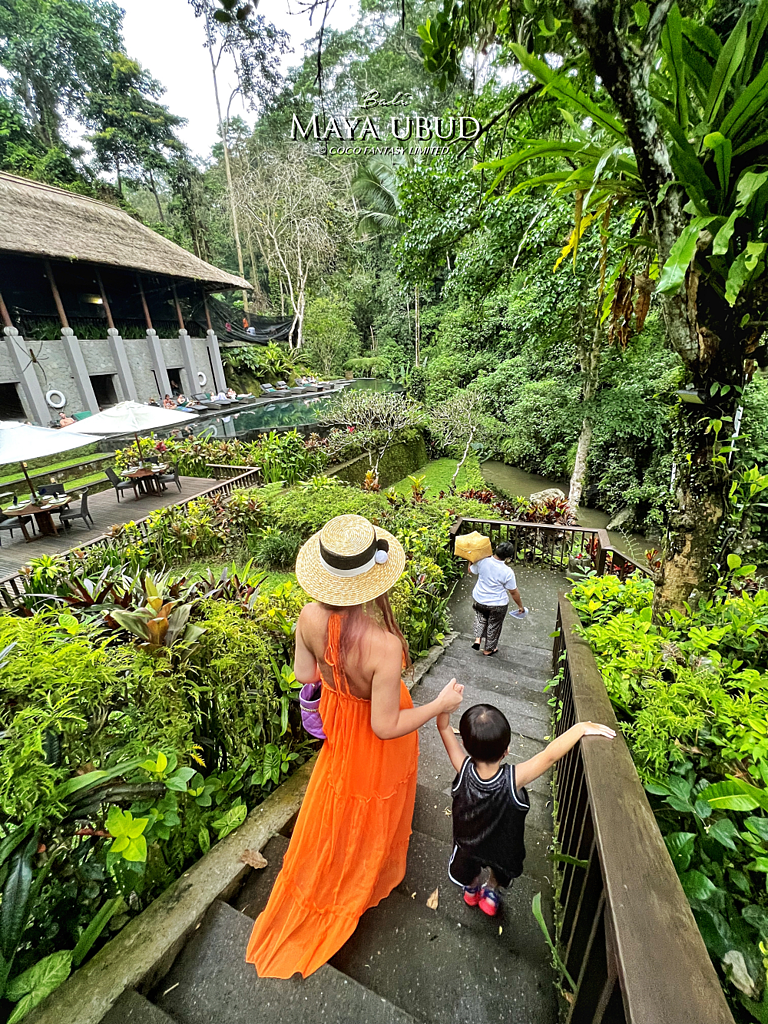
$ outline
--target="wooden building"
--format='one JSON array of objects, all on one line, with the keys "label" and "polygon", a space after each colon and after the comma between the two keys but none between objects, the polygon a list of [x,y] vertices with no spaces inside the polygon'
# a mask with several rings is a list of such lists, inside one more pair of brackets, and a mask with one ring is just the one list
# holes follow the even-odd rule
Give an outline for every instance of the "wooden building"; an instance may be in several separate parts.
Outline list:
[{"label": "wooden building", "polygon": [[117,207],[36,182],[0,172],[0,419],[22,419],[45,425],[58,419],[58,413],[92,412],[126,399],[144,401],[181,391],[186,394],[226,388],[218,341],[208,314],[208,294],[250,288],[248,281],[212,266],[142,224]]}]

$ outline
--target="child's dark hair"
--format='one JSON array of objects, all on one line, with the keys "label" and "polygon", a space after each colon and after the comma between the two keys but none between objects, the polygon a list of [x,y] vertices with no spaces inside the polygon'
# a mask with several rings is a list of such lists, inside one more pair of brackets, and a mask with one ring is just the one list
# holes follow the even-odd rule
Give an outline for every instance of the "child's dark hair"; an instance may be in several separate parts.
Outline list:
[{"label": "child's dark hair", "polygon": [[509,746],[511,735],[510,725],[505,716],[494,706],[487,704],[477,704],[465,711],[460,721],[459,730],[463,744],[467,752],[474,760],[486,763],[491,763],[501,760]]},{"label": "child's dark hair", "polygon": [[495,548],[494,553],[496,557],[502,560],[506,560],[513,557],[515,552],[514,544],[508,541],[502,541]]}]

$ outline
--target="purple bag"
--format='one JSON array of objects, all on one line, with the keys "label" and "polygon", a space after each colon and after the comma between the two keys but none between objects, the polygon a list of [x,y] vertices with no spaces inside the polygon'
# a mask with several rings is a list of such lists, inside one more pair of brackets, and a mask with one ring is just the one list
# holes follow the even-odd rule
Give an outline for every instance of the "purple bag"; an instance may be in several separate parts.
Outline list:
[{"label": "purple bag", "polygon": [[322,740],[326,739],[320,712],[321,692],[321,682],[304,684],[301,689],[299,694],[302,722],[305,729],[312,737]]}]

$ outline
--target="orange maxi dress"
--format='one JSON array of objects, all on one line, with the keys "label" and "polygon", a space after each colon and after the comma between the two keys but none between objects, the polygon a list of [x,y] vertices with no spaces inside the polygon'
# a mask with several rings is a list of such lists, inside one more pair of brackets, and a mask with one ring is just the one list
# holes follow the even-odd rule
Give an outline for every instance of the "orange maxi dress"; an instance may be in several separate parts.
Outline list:
[{"label": "orange maxi dress", "polygon": [[[333,688],[323,684],[320,708],[326,739],[315,766],[282,867],[266,907],[255,923],[247,948],[246,960],[254,965],[259,976],[288,979],[298,971],[306,978],[331,958],[351,936],[361,915],[384,899],[404,877],[416,791],[418,752],[418,733],[384,741],[375,736],[370,724],[371,701],[353,696],[338,660],[340,617],[332,613],[328,626],[328,642],[325,658],[333,673]],[[407,687],[401,681],[401,709],[413,706]]]}]

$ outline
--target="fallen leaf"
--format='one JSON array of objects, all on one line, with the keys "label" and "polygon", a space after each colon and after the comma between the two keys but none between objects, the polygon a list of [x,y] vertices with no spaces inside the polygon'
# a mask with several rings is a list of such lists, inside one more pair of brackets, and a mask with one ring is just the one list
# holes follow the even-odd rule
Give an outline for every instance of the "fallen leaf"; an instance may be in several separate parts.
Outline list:
[{"label": "fallen leaf", "polygon": [[268,862],[263,856],[260,851],[256,850],[247,849],[240,855],[240,861],[257,870],[262,869],[268,866]]},{"label": "fallen leaf", "polygon": [[439,891],[439,887],[434,890],[434,891],[429,897],[427,901],[426,906],[430,909],[436,910],[438,907]]},{"label": "fallen leaf", "polygon": [[411,894],[411,898],[414,899],[416,899],[415,898],[417,894],[418,893],[414,892]]},{"label": "fallen leaf", "polygon": [[574,1002],[574,996],[572,992],[563,991],[563,995],[567,1002],[572,1005]]},{"label": "fallen leaf", "polygon": [[503,930],[502,926],[499,926],[498,934],[501,935],[503,931]]}]

